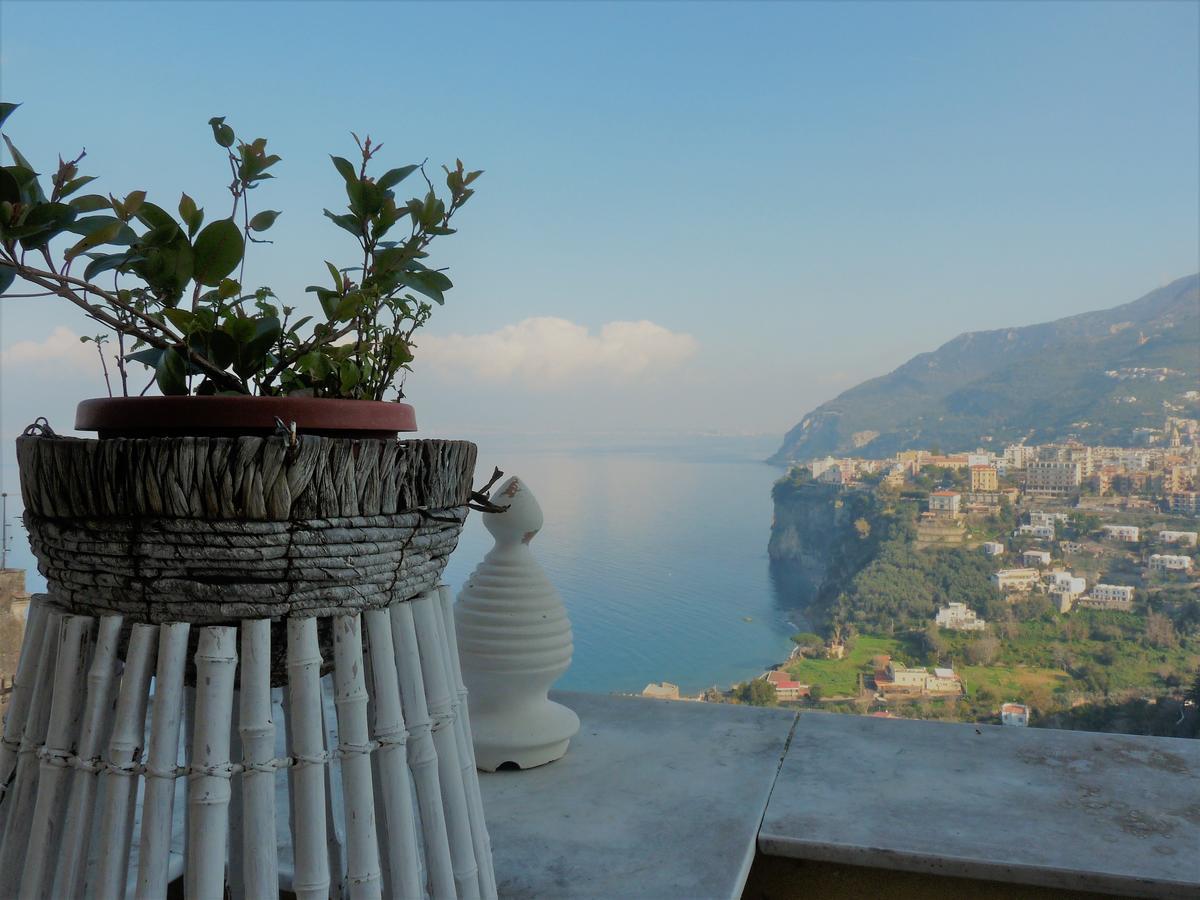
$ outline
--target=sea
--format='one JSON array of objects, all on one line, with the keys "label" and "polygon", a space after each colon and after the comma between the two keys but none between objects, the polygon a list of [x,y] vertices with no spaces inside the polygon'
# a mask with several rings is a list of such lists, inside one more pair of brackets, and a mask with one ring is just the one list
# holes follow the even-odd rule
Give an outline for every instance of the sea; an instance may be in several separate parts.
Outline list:
[{"label": "sea", "polygon": [[[482,484],[495,467],[522,478],[543,509],[546,524],[530,546],[564,600],[573,627],[574,657],[557,688],[594,692],[640,692],[649,682],[670,681],[687,694],[752,678],[788,655],[791,634],[807,629],[801,598],[773,577],[766,550],[772,518],[771,486],[781,471],[762,462],[778,445],[778,436],[602,436],[461,434],[479,445],[478,481]],[[443,579],[457,593],[493,543],[478,513],[472,512]],[[19,493],[12,465],[3,467],[10,523],[17,519],[8,565],[26,568],[29,590],[44,590],[19,522]]]}]

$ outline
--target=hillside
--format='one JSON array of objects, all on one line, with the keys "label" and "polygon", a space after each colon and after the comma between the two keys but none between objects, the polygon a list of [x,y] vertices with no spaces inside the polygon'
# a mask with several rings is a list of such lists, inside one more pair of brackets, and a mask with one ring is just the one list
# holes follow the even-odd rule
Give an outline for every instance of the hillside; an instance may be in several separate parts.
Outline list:
[{"label": "hillside", "polygon": [[[860,384],[807,414],[788,434],[770,462],[783,463],[840,453],[880,459],[907,448],[939,446],[947,452],[1015,441],[1045,442],[1076,436],[1090,443],[1129,444],[1137,427],[1162,427],[1165,415],[1199,416],[1200,402],[1182,396],[1200,387],[1200,275],[1191,275],[1118,307],[1031,326],[963,334],[932,352],[920,354],[892,372]],[[1171,369],[1161,381],[1157,374],[1135,373],[1137,369]]]}]

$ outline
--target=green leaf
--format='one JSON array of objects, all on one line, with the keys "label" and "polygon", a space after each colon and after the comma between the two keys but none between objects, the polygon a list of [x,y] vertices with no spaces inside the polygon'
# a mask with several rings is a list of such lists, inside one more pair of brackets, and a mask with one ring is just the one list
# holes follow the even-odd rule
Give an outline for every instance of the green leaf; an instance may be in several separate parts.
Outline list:
[{"label": "green leaf", "polygon": [[124,264],[142,259],[142,257],[133,257],[128,253],[97,255],[85,270],[84,275],[85,280],[91,280],[103,272],[118,269]]},{"label": "green leaf", "polygon": [[78,242],[64,253],[64,258],[69,261],[73,259],[85,251],[101,245],[111,242],[121,234],[121,229],[127,227],[119,219],[113,219],[109,222],[99,227],[87,234]]},{"label": "green leaf", "polygon": [[356,217],[348,214],[337,215],[325,208],[324,215],[340,227],[356,237],[362,237],[362,230],[360,222]]},{"label": "green leaf", "polygon": [[190,329],[196,320],[196,316],[189,311],[177,308],[168,308],[163,311],[163,316],[174,325],[183,333],[187,333]]},{"label": "green leaf", "polygon": [[[21,239],[22,246],[27,250],[45,246],[57,234],[71,224],[77,212],[65,203],[44,203],[34,207],[23,222],[21,232],[27,232]],[[10,228],[9,235],[14,237],[18,232]]]},{"label": "green leaf", "polygon": [[324,261],[338,291],[342,291],[344,287],[344,283],[342,275],[336,267],[330,261]]},{"label": "green leaf", "polygon": [[209,123],[212,128],[215,140],[220,147],[227,148],[232,146],[236,138],[233,129],[229,126],[224,124],[225,117],[215,117],[209,120]]},{"label": "green leaf", "polygon": [[8,167],[0,168],[0,202],[6,202],[14,204],[21,202],[21,188],[20,183],[14,174],[8,170]]},{"label": "green leaf", "polygon": [[102,228],[106,228],[115,223],[119,226],[114,234],[113,238],[104,242],[122,245],[131,245],[137,241],[137,236],[130,227],[114,216],[89,216],[76,219],[67,226],[65,230],[75,234],[90,236]]},{"label": "green leaf", "polygon": [[20,152],[6,135],[3,138],[16,164],[32,172],[36,171],[34,167]]},{"label": "green leaf", "polygon": [[392,169],[386,172],[380,177],[376,183],[380,188],[386,190],[391,188],[398,184],[419,168],[418,164],[406,166]]},{"label": "green leaf", "polygon": [[237,344],[229,334],[222,330],[213,330],[209,336],[209,348],[208,356],[211,362],[222,369],[228,368],[234,361],[237,350]]},{"label": "green leaf", "polygon": [[0,102],[0,126],[2,126],[7,119],[21,104],[17,103]]},{"label": "green leaf", "polygon": [[332,372],[332,365],[328,357],[316,351],[311,351],[297,359],[297,368],[308,373],[314,381],[324,381]]},{"label": "green leaf", "polygon": [[160,389],[164,395],[184,395],[188,394],[186,382],[186,363],[184,357],[172,347],[163,352],[156,367],[155,379]]},{"label": "green leaf", "polygon": [[358,183],[358,174],[354,167],[349,161],[344,158],[331,155],[331,159],[335,167],[347,183]]},{"label": "green leaf", "polygon": [[132,209],[128,208],[129,198],[124,204],[126,215],[133,215],[149,229],[167,228],[171,227],[178,231],[182,231],[173,217],[163,209],[155,204],[143,202],[135,196],[140,193],[144,195],[144,192],[135,192],[129,196],[136,201],[136,207]]},{"label": "green leaf", "polygon": [[132,215],[136,216],[143,205],[145,200],[146,192],[142,190],[136,190],[129,193],[122,205],[126,215]]},{"label": "green leaf", "polygon": [[22,165],[13,165],[4,168],[13,177],[18,186],[18,192],[17,199],[9,202],[20,202],[29,204],[42,203],[46,202],[46,198],[38,182],[36,173]]},{"label": "green leaf", "polygon": [[273,225],[280,212],[271,210],[263,210],[253,216],[249,221],[248,226],[250,230],[261,232],[266,230]]},{"label": "green leaf", "polygon": [[0,295],[2,295],[11,287],[15,280],[16,276],[16,271],[11,267],[0,263]]},{"label": "green leaf", "polygon": [[331,318],[337,321],[349,321],[353,319],[362,301],[361,295],[356,292],[343,299],[337,305]]},{"label": "green leaf", "polygon": [[339,367],[339,379],[341,383],[341,390],[346,391],[351,390],[358,385],[361,379],[361,374],[357,365],[351,360],[344,360]]},{"label": "green leaf", "polygon": [[[133,266],[133,271],[149,285],[163,304],[168,307],[174,307],[179,301],[186,286],[193,276],[193,254],[192,247],[177,226],[172,225],[174,238],[165,242],[142,248],[144,259]],[[155,229],[153,233],[166,233],[169,228]]]},{"label": "green leaf", "polygon": [[60,197],[65,199],[90,182],[96,180],[96,176],[82,176],[66,182],[60,192]]},{"label": "green leaf", "polygon": [[244,251],[244,244],[241,231],[231,219],[224,219],[213,222],[203,229],[196,238],[194,248],[194,278],[201,284],[208,286],[216,286],[239,265],[242,259]]},{"label": "green leaf", "polygon": [[237,295],[241,289],[240,283],[234,279],[226,278],[219,283],[217,294],[219,299],[223,300]]},{"label": "green leaf", "polygon": [[444,291],[450,289],[453,285],[449,278],[442,273],[432,270],[419,271],[403,273],[399,280],[404,284],[432,299],[440,305],[444,303]]},{"label": "green leaf", "polygon": [[256,320],[250,319],[242,320],[252,324],[254,333],[250,341],[240,342],[233,364],[234,371],[241,377],[246,378],[261,370],[267,353],[278,340],[282,331],[280,321],[272,316]]},{"label": "green leaf", "polygon": [[95,194],[88,194],[69,200],[69,204],[79,212],[94,212],[103,209],[107,209],[111,208],[109,199],[103,195]]},{"label": "green leaf", "polygon": [[127,361],[140,363],[151,368],[156,368],[164,353],[163,349],[155,348],[149,348],[127,354],[125,358]]}]

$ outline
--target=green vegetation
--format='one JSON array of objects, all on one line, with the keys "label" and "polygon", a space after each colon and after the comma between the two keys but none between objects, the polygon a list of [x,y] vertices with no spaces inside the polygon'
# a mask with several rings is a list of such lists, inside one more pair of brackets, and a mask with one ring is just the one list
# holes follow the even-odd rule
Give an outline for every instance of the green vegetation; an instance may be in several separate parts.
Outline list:
[{"label": "green vegetation", "polygon": [[833,697],[857,696],[859,689],[859,673],[870,674],[873,670],[872,661],[877,655],[900,655],[903,646],[900,641],[890,638],[859,635],[852,642],[848,652],[843,659],[801,659],[789,663],[784,669],[797,681],[810,685],[821,684],[824,696]]},{"label": "green vegetation", "polygon": [[1001,614],[1006,604],[989,580],[995,565],[976,549],[964,547],[923,551],[914,547],[916,506],[906,502],[877,517],[876,533],[880,534],[873,558],[852,573],[849,579],[828,578],[818,601],[826,624],[848,623],[861,631],[888,634],[907,629],[922,628],[933,618],[938,607],[952,601],[964,602],[986,618]]},{"label": "green vegetation", "polygon": [[777,692],[775,686],[763,679],[754,679],[739,686],[734,692],[734,697],[740,702],[748,705],[759,706],[773,706],[777,704]]}]

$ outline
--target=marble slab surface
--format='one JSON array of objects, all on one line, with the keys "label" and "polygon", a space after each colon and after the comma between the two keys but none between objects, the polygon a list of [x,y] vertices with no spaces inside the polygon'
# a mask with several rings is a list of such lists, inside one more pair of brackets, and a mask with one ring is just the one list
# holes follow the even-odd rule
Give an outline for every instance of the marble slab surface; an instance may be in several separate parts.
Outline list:
[{"label": "marble slab surface", "polygon": [[1200,741],[812,713],[801,716],[761,827],[759,847],[769,855],[1144,896],[1200,897]]},{"label": "marble slab surface", "polygon": [[575,710],[583,724],[564,759],[526,772],[480,773],[501,898],[652,898],[656,900],[740,897],[754,855],[757,831],[796,716],[790,711],[588,694],[556,693],[553,698]]}]

